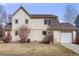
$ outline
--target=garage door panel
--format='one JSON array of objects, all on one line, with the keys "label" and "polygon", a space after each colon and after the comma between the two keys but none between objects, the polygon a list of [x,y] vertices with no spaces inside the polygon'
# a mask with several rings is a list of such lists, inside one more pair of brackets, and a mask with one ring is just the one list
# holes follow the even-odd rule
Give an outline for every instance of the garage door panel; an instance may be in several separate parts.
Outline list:
[{"label": "garage door panel", "polygon": [[72,33],[61,33],[61,43],[72,43]]}]

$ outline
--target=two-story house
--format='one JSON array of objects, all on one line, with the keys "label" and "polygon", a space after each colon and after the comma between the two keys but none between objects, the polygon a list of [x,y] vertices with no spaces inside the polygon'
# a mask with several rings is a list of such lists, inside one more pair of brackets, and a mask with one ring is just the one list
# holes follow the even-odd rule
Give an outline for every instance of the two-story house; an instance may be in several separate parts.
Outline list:
[{"label": "two-story house", "polygon": [[53,43],[75,43],[76,42],[75,38],[76,40],[76,34],[75,27],[72,25],[68,23],[61,23],[58,21],[58,17],[54,15],[44,14],[29,14],[22,6],[14,13],[13,14],[11,19],[11,23],[13,24],[7,26],[6,24],[5,28],[6,30],[5,31],[5,36],[7,36],[7,32],[8,30],[7,29],[11,29],[9,31],[11,32],[12,40],[12,42],[16,42],[20,40],[20,38],[18,34],[18,31],[21,26],[25,26],[29,28],[27,29],[30,29],[30,31],[28,35],[28,39],[30,39],[32,41],[42,41],[46,35],[52,34],[50,35],[52,35],[52,39]]}]

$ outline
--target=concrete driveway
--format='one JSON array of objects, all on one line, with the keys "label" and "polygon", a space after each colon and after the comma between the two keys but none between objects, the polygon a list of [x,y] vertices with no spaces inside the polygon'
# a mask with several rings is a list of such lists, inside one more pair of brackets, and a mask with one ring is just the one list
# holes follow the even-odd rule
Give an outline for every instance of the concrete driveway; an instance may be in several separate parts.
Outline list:
[{"label": "concrete driveway", "polygon": [[79,54],[79,45],[75,44],[60,44],[63,46]]}]

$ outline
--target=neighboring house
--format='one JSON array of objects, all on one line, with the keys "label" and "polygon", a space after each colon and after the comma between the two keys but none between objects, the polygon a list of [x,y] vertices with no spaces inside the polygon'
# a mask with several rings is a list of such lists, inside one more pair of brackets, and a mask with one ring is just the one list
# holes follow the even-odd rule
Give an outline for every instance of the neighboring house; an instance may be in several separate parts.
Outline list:
[{"label": "neighboring house", "polygon": [[76,36],[76,43],[79,44],[79,14],[74,22],[76,26],[76,33],[77,31]]},{"label": "neighboring house", "polygon": [[3,31],[2,25],[0,23],[0,41],[3,36],[4,36]]},{"label": "neighboring house", "polygon": [[6,24],[5,28],[4,26],[5,35],[6,37],[9,31],[11,34],[12,30],[12,25],[13,24],[10,23]]},{"label": "neighboring house", "polygon": [[[52,39],[53,43],[76,43],[76,34],[75,27],[72,25],[68,23],[59,23],[58,18],[58,17],[54,15],[51,15],[47,14],[49,15],[45,14],[30,14],[21,6],[12,16],[11,23],[12,23],[11,27],[10,25],[6,25],[9,26],[11,30],[9,31],[11,31],[12,41],[13,42],[19,41],[20,39],[20,37],[18,35],[18,31],[21,26],[25,26],[29,28],[27,29],[30,29],[30,31],[28,35],[28,39],[30,39],[32,41],[42,41],[46,35],[52,34],[50,35],[52,35]],[[5,32],[6,34],[8,30],[6,30]]]}]

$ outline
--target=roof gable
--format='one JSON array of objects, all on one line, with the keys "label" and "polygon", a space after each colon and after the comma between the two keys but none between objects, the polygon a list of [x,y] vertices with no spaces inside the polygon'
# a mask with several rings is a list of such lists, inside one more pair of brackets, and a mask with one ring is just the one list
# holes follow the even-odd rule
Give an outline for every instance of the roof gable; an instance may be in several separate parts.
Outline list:
[{"label": "roof gable", "polygon": [[29,14],[22,6],[20,7],[18,8],[20,9],[16,9],[18,10],[14,12],[11,18],[20,10],[22,9],[29,17],[34,18],[57,18],[59,17],[55,15],[45,14]]},{"label": "roof gable", "polygon": [[18,11],[22,9],[29,17],[31,15],[21,6],[17,11],[13,13],[12,17],[17,14]]}]

